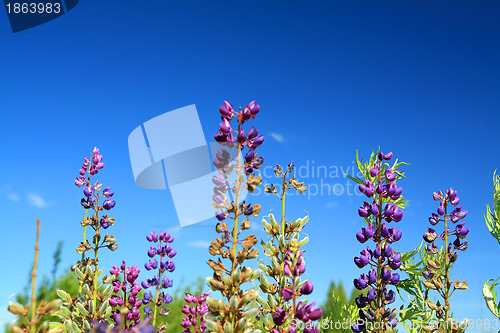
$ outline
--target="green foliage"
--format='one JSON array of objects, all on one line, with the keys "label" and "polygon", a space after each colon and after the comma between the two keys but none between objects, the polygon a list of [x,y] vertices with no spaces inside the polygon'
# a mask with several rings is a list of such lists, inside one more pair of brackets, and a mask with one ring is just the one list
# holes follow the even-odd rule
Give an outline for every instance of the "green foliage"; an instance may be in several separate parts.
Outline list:
[{"label": "green foliage", "polygon": [[[427,303],[429,299],[428,294],[429,290],[425,286],[423,282],[425,280],[422,275],[421,271],[425,269],[424,260],[424,254],[422,249],[423,242],[420,246],[413,250],[402,254],[402,264],[400,269],[408,274],[408,278],[400,281],[400,282],[397,286],[397,290],[402,300],[404,300],[401,294],[402,291],[406,291],[409,303],[405,308],[404,304],[400,309],[400,314],[399,321],[405,325],[409,333],[420,333],[420,330],[416,328],[418,324],[426,324],[432,316],[432,311],[428,308]],[[415,262],[414,258],[419,252],[421,261]]]},{"label": "green foliage", "polygon": [[[493,208],[490,208],[489,204],[487,204],[487,212],[484,217],[487,226],[492,236],[496,238],[500,245],[500,176],[496,176],[496,171],[493,175],[494,190],[493,197]],[[495,288],[498,284],[500,277],[495,280],[490,279],[484,284],[483,291],[483,295],[486,302],[488,308],[492,313],[496,317],[500,318],[500,302],[497,303],[497,295]]]},{"label": "green foliage", "polygon": [[[197,294],[198,290],[202,293],[207,291],[205,281],[201,276],[194,285],[188,286],[179,286],[172,294],[173,299],[169,306],[170,312],[168,316],[163,317],[158,321],[167,323],[165,333],[178,333],[183,329],[180,325],[184,316],[181,310],[185,303],[184,298],[186,293]],[[63,274],[52,281],[45,276],[39,286],[37,292],[37,304],[42,300],[48,301],[53,300],[58,298],[57,289],[61,289],[66,291],[72,295],[77,295],[79,288],[79,284],[73,272],[68,268]],[[30,297],[28,287],[25,287],[22,292],[15,295],[15,302],[26,305]],[[48,320],[52,322],[57,322],[61,320],[55,316],[44,316],[41,321]],[[4,328],[4,333],[12,333],[12,325],[6,324]],[[143,290],[140,295],[142,300]]]},{"label": "green foliage", "polygon": [[492,236],[496,238],[500,245],[500,176],[496,175],[496,171],[493,176],[494,189],[493,198],[493,205],[492,209],[487,203],[487,212],[484,216],[486,224]]},{"label": "green foliage", "polygon": [[323,311],[323,319],[320,326],[324,328],[319,331],[326,333],[334,332],[335,333],[351,333],[350,324],[355,322],[356,318],[358,315],[358,309],[355,303],[355,298],[362,293],[354,287],[348,300],[347,294],[341,280],[339,283],[332,281],[328,290],[327,299],[322,307]]}]

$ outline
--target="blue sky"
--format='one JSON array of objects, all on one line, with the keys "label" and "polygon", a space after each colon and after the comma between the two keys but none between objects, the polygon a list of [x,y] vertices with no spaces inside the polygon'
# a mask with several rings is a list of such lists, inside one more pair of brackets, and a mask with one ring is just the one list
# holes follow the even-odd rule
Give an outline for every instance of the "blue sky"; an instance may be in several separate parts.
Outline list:
[{"label": "blue sky", "polygon": [[[486,229],[482,215],[492,196],[492,173],[500,164],[497,141],[500,121],[499,96],[500,81],[499,4],[493,1],[457,1],[446,5],[430,1],[411,2],[331,1],[273,1],[163,2],[83,1],[68,14],[32,30],[11,34],[6,12],[0,13],[0,30],[2,71],[0,76],[1,144],[4,160],[1,164],[0,203],[3,231],[0,235],[0,262],[5,271],[0,277],[0,323],[13,319],[5,312],[8,296],[23,289],[32,260],[36,217],[42,220],[40,247],[40,274],[50,274],[53,253],[59,240],[65,241],[62,267],[68,267],[79,257],[74,250],[81,238],[83,209],[79,204],[81,191],[72,184],[84,157],[97,145],[101,150],[106,166],[99,175],[101,182],[115,190],[116,208],[112,211],[118,221],[112,229],[120,249],[101,258],[104,268],[122,261],[142,265],[146,260],[147,242],[144,236],[154,229],[171,230],[176,237],[175,281],[185,280],[185,284],[210,274],[206,244],[215,237],[214,219],[180,230],[169,191],[144,190],[135,186],[128,154],[127,137],[134,128],[159,114],[196,103],[206,139],[211,140],[219,124],[218,107],[224,99],[241,106],[255,99],[262,107],[254,124],[267,137],[260,150],[268,167],[294,160],[297,166],[324,166],[331,170],[352,168],[356,149],[366,158],[378,146],[412,165],[405,167],[407,178],[398,184],[411,202],[400,225],[404,237],[394,248],[405,252],[417,246],[428,225],[427,218],[436,208],[431,192],[451,187],[457,189],[471,228],[469,249],[458,257],[455,276],[468,281],[470,289],[454,295],[456,317],[494,319],[484,306],[480,288],[487,279],[500,276],[499,245]],[[347,287],[361,272],[351,260],[362,248],[353,235],[363,224],[356,211],[364,198],[347,191],[346,179],[342,174],[319,177],[304,173],[302,178],[312,190],[337,186],[338,193],[295,196],[288,201],[287,216],[293,219],[310,213],[310,221],[306,230],[311,240],[306,249],[307,271],[316,288],[312,298],[323,303],[330,280],[342,280]],[[263,196],[253,200],[262,202],[264,216],[272,209],[278,212],[279,202]],[[257,228],[257,237],[265,234]]]}]

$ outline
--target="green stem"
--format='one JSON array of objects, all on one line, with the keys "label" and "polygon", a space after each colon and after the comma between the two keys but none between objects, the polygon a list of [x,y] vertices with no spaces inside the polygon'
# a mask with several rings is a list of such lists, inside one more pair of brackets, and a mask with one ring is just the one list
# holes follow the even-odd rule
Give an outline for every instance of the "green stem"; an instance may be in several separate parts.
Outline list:
[{"label": "green stem", "polygon": [[287,174],[284,174],[283,177],[283,189],[281,201],[282,201],[282,205],[281,224],[281,233],[283,236],[284,238],[285,230],[285,197],[286,193],[285,182],[285,175]]},{"label": "green stem", "polygon": [[[240,171],[241,163],[241,153],[242,147],[239,142],[237,147],[238,151],[236,174],[237,178],[236,183],[238,187],[235,194],[234,209],[235,217],[234,221],[234,225],[232,233],[233,242],[232,255],[232,264],[230,273],[231,283],[231,294],[227,296],[229,302],[230,297],[234,295],[235,291],[234,280],[234,273],[236,268],[237,262],[236,255],[237,257],[237,246],[239,226],[239,194],[241,185],[239,181],[241,174],[241,169]],[[233,328],[235,324],[234,317],[231,320]],[[239,123],[238,128],[238,132],[239,134],[241,125]]]},{"label": "green stem", "polygon": [[[90,184],[90,168],[92,161],[92,154],[91,154],[89,159],[88,172],[88,180]],[[87,225],[84,226],[83,237],[83,244],[87,243],[86,242],[86,235]],[[85,211],[85,214],[84,221],[87,219],[88,215],[88,207]],[[83,292],[82,291],[83,286],[81,283],[79,286],[79,293]],[[83,252],[82,255],[82,262],[81,260],[82,264],[85,258],[85,252]]]},{"label": "green stem", "polygon": [[33,270],[31,274],[32,278],[32,283],[31,308],[31,324],[30,322],[31,329],[31,333],[35,333],[35,329],[36,301],[36,276],[38,259],[39,247],[39,237],[40,225],[40,221],[41,220],[37,219],[37,230],[35,250],[35,257],[34,261]]},{"label": "green stem", "polygon": [[[94,269],[93,290],[93,299],[94,305],[97,309],[97,279],[98,263],[98,259],[99,241],[97,237],[95,237],[95,246],[94,250],[95,254],[94,259]],[[99,221],[99,195],[97,195],[96,198],[95,209],[94,207],[95,213],[95,219],[96,223],[95,230],[95,236],[99,235],[99,225],[97,221]],[[97,311],[95,311],[95,318],[97,318]]]},{"label": "green stem", "polygon": [[[123,309],[126,309],[127,307],[127,294],[126,289],[125,287],[124,294],[124,300],[123,298],[124,304]],[[127,282],[126,273],[126,266],[123,272],[124,277],[123,284],[125,284],[125,286]],[[127,330],[127,316],[125,315],[123,319],[124,323],[124,329]]]},{"label": "green stem", "polygon": [[444,278],[445,296],[445,304],[446,308],[445,311],[445,316],[446,326],[448,326],[448,320],[449,314],[448,310],[449,306],[449,290],[447,280],[448,282],[449,276],[449,267],[448,240],[448,234],[447,221],[448,223],[447,214],[447,202],[445,202],[444,207],[445,212],[444,219],[445,241],[445,274]]},{"label": "green stem", "polygon": [[[281,225],[281,234],[284,239],[285,237],[285,201],[286,189],[285,185],[286,181],[286,173],[284,173],[282,179],[282,195],[280,199],[281,199],[282,204]],[[281,285],[280,280],[277,280],[278,284],[281,288],[279,292],[279,300],[278,305],[281,309],[282,308],[284,300],[282,295],[282,291],[285,286]],[[286,248],[280,253],[282,269],[284,270],[285,264],[284,259],[285,261]],[[278,240],[277,238],[279,245],[279,237]]]},{"label": "green stem", "polygon": [[[157,317],[157,305],[160,291],[161,281],[161,274],[160,267],[159,266],[158,279],[159,282],[156,288],[156,292],[154,308],[153,315],[153,326],[155,326]],[[162,241],[160,237],[159,242],[159,246],[160,250],[162,246],[161,243]],[[160,261],[161,262],[162,260],[162,255]]]}]

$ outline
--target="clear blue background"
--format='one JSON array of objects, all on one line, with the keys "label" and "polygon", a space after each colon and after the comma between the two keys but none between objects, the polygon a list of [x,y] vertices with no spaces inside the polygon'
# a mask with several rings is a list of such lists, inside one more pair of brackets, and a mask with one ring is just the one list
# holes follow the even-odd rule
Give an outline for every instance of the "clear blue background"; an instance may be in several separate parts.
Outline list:
[{"label": "clear blue background", "polygon": [[[196,104],[207,140],[211,140],[219,124],[218,107],[224,99],[241,106],[254,99],[262,106],[255,124],[267,139],[259,150],[268,167],[294,160],[297,166],[326,166],[331,170],[352,168],[356,148],[365,159],[378,146],[407,162],[406,179],[398,183],[411,203],[398,227],[403,230],[403,240],[394,247],[405,252],[420,244],[429,214],[437,208],[431,192],[452,187],[458,190],[471,229],[469,250],[459,256],[454,276],[469,282],[470,289],[453,295],[453,307],[456,318],[493,319],[484,304],[480,289],[487,279],[500,276],[499,244],[487,231],[482,215],[492,196],[492,172],[500,166],[498,151],[499,110],[500,6],[497,1],[384,1],[267,1],[147,1],[83,1],[69,13],[47,24],[12,35],[5,11],[0,14],[1,69],[0,80],[1,137],[0,202],[2,229],[0,236],[0,323],[13,319],[6,311],[8,297],[24,287],[32,261],[36,218],[42,221],[40,248],[40,275],[50,274],[53,253],[58,240],[65,240],[62,268],[69,267],[79,256],[74,250],[83,235],[79,222],[85,212],[79,203],[82,191],[72,184],[84,158],[98,145],[107,163],[98,178],[115,191],[117,224],[109,230],[115,234],[119,250],[101,256],[103,268],[126,260],[128,264],[144,264],[148,245],[144,235],[155,229],[171,230],[176,237],[176,285],[209,275],[207,243],[215,237],[215,219],[180,230],[169,191],[148,191],[135,186],[128,155],[127,137],[134,128],[157,115],[185,105]],[[291,219],[310,213],[307,231],[311,240],[306,249],[307,271],[316,288],[312,298],[323,303],[330,280],[342,280],[348,288],[360,273],[352,259],[363,248],[353,236],[363,223],[356,213],[364,198],[355,194],[331,194],[289,197],[287,213]],[[301,178],[314,189],[324,183],[346,187],[347,179],[340,173],[315,178],[311,173]],[[279,213],[279,201],[264,197],[253,200],[262,202],[264,215],[272,209]],[[258,237],[266,235],[258,228]]]}]

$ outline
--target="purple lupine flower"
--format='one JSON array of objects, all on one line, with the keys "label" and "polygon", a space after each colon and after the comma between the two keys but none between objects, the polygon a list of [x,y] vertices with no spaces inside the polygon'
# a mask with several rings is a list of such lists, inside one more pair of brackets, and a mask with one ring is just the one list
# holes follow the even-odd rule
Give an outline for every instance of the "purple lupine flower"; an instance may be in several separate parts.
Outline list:
[{"label": "purple lupine flower", "polygon": [[[256,154],[255,149],[261,145],[264,140],[264,136],[258,134],[258,130],[253,127],[246,133],[241,125],[248,120],[255,118],[261,107],[253,101],[247,105],[237,113],[229,102],[224,101],[224,105],[219,108],[221,115],[222,122],[219,127],[219,133],[214,136],[216,141],[232,149],[237,143],[239,151],[243,151],[244,147],[247,146],[249,150],[245,153],[244,162],[241,166],[247,176],[251,174],[254,169],[259,169],[263,163],[264,159]],[[226,150],[222,149],[216,153],[216,157],[213,162],[215,167],[220,170],[220,177],[215,176],[211,179],[215,185],[213,199],[213,205],[216,209],[216,216],[219,221],[223,221],[227,218],[231,205],[228,201],[225,194],[228,189],[225,171],[230,162],[230,155]],[[233,116],[238,116],[238,128],[233,130],[230,121]],[[245,213],[247,216],[252,214],[252,208],[248,207]],[[237,136],[235,140],[232,132],[235,132]]]},{"label": "purple lupine flower", "polygon": [[107,198],[111,198],[114,194],[115,193],[110,191],[110,187],[108,187],[103,190],[103,195],[107,197]]},{"label": "purple lupine flower", "polygon": [[304,284],[300,289],[300,293],[307,295],[311,294],[312,293],[314,288],[313,284],[309,281],[308,281],[304,283]]},{"label": "purple lupine flower", "polygon": [[[395,301],[394,291],[388,290],[387,286],[399,284],[400,276],[396,271],[401,265],[401,253],[394,250],[391,245],[401,239],[402,232],[394,227],[389,227],[388,223],[401,221],[403,217],[403,210],[395,201],[399,199],[402,193],[402,188],[396,185],[396,180],[400,178],[400,174],[382,162],[391,160],[393,156],[392,152],[385,154],[381,151],[372,165],[368,165],[364,172],[368,169],[369,176],[376,179],[374,184],[370,179],[365,179],[363,184],[359,185],[360,192],[373,200],[369,202],[364,202],[362,207],[358,207],[358,213],[368,223],[368,227],[362,227],[361,231],[356,232],[356,237],[360,244],[372,240],[376,243],[373,250],[368,247],[360,253],[360,256],[354,258],[355,263],[359,268],[370,267],[369,273],[353,280],[354,287],[359,290],[367,290],[366,294],[362,294],[356,298],[356,304],[359,309],[359,314],[364,323],[352,324],[351,329],[355,332],[365,332],[365,324],[369,322],[382,321],[384,327],[393,327],[393,317],[381,316],[376,314],[393,310],[384,307]],[[374,308],[381,310],[385,310],[378,312],[374,312]]]},{"label": "purple lupine flower", "polygon": [[274,322],[277,326],[279,326],[283,325],[286,320],[288,316],[287,312],[283,309],[279,307],[277,308],[278,312],[278,313],[271,314]]},{"label": "purple lupine flower", "polygon": [[[125,261],[123,261],[121,267],[113,266],[111,271],[110,269],[110,274],[117,276],[123,273],[123,281],[116,279],[112,282],[114,295],[111,296],[109,303],[112,307],[120,307],[112,312],[110,318],[118,325],[122,306],[128,309],[127,314],[124,319],[122,324],[125,331],[130,331],[141,322],[139,309],[143,303],[137,296],[142,288],[136,280],[138,277],[140,271],[137,267],[137,265],[126,268]],[[123,292],[123,296],[118,294],[119,292]]]},{"label": "purple lupine flower", "polygon": [[107,210],[109,210],[113,208],[115,206],[116,202],[115,200],[111,200],[109,197],[107,200],[105,200],[102,207]]},{"label": "purple lupine flower", "polygon": [[196,296],[186,293],[186,297],[183,299],[189,304],[183,305],[181,312],[187,316],[182,319],[181,325],[185,330],[181,333],[190,333],[192,332],[190,328],[192,326],[194,332],[204,332],[206,328],[204,319],[204,315],[208,312],[208,306],[206,302],[206,298],[208,297],[209,293],[205,293],[201,295]]},{"label": "purple lupine flower", "polygon": [[[437,214],[433,213],[429,220],[433,227],[438,225],[441,221],[443,224],[443,231],[438,238],[437,233],[433,228],[428,227],[428,231],[423,236],[424,240],[429,243],[424,249],[427,257],[426,263],[433,262],[435,257],[439,252],[439,257],[443,259],[441,263],[441,270],[435,271],[427,264],[422,274],[425,279],[431,280],[436,276],[437,280],[449,281],[450,269],[458,254],[455,250],[464,251],[468,248],[468,241],[464,240],[467,236],[470,230],[469,228],[465,226],[465,222],[457,223],[467,215],[467,211],[462,210],[462,206],[456,207],[460,202],[456,191],[451,188],[444,192],[433,193],[433,199],[439,203]],[[441,288],[437,287],[438,291],[444,299],[446,304],[449,304],[449,298],[455,289],[462,289],[460,288]],[[440,252],[439,247],[433,242],[438,239],[445,241],[444,250]],[[444,317],[448,319],[448,314],[449,308],[444,308]],[[452,212],[448,212],[450,204],[455,207]],[[456,225],[454,229],[450,227],[450,222]],[[450,239],[453,235],[457,238],[453,241]]]},{"label": "purple lupine flower", "polygon": [[[151,291],[146,291],[143,297],[142,301],[145,305],[151,302],[154,308],[154,312],[153,310],[145,311],[146,317],[152,319],[154,325],[156,321],[158,313],[157,310],[160,309],[159,315],[160,314],[164,313],[164,305],[171,303],[173,297],[161,290],[173,287],[173,280],[161,274],[168,272],[173,272],[175,269],[175,264],[171,259],[178,253],[169,244],[173,242],[175,238],[169,233],[160,231],[158,234],[155,230],[145,237],[151,243],[158,243],[158,246],[150,246],[149,250],[147,251],[148,257],[152,258],[145,263],[144,267],[149,271],[158,270],[153,277],[141,282],[141,286],[146,290],[150,288],[156,289],[156,294],[153,298]],[[151,318],[152,311],[153,311],[153,318]],[[159,257],[159,262],[155,257]]]}]

